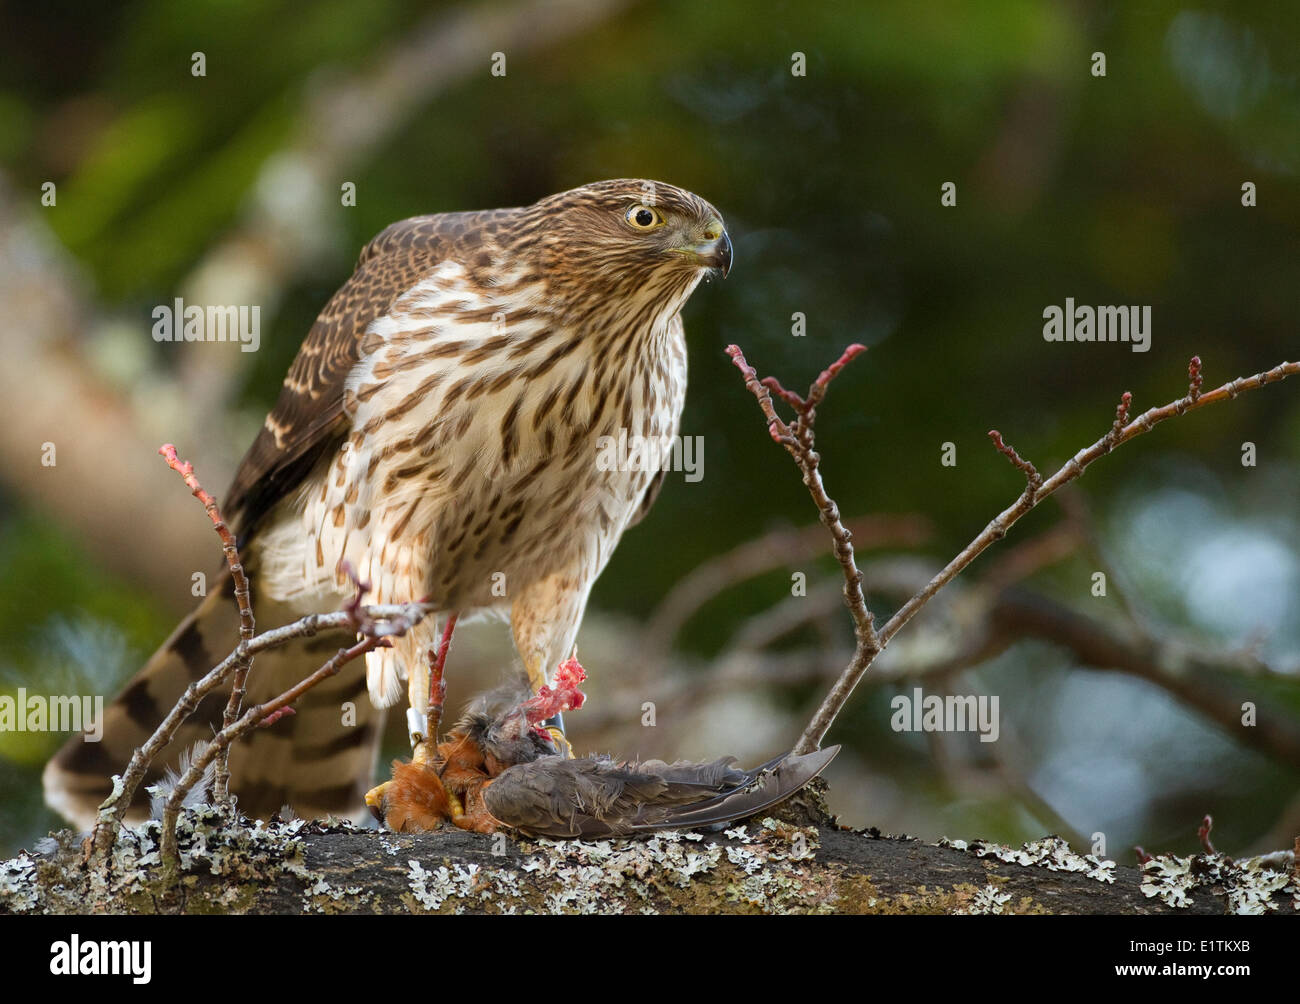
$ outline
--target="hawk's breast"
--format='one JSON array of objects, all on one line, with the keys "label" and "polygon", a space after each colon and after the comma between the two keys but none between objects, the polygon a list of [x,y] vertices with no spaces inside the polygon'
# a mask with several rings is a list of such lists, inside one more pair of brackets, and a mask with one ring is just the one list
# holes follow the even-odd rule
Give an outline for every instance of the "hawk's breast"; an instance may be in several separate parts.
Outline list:
[{"label": "hawk's breast", "polygon": [[644,331],[612,332],[613,318],[597,318],[586,328],[567,327],[548,310],[543,283],[522,269],[486,286],[460,263],[447,261],[430,272],[366,329],[359,360],[347,379],[344,407],[352,428],[346,442],[309,477],[292,506],[263,533],[263,575],[281,599],[297,596],[305,609],[319,609],[322,596],[345,595],[351,590],[338,568],[344,559],[372,586],[377,603],[428,596],[445,609],[488,607],[505,603],[500,581],[513,588],[577,561],[594,578],[603,567],[657,472],[642,465],[630,469],[598,463],[601,437],[662,441],[677,434],[685,390],[686,353],[680,317],[649,315]]}]

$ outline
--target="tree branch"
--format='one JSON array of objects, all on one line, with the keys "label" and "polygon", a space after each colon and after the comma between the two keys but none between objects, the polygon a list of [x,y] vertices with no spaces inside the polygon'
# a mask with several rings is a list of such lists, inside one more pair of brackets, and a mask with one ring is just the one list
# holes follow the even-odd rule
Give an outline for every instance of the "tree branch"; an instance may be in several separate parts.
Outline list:
[{"label": "tree branch", "polygon": [[[854,345],[820,376],[806,399],[785,390],[775,378],[759,378],[735,344],[726,349],[766,417],[770,435],[790,452],[804,475],[804,482],[834,540],[834,550],[844,575],[846,600],[855,624],[856,650],[795,746],[796,754],[819,749],[823,738],[868,668],[889,640],[929,601],[992,544],[1004,537],[1012,525],[1047,497],[1081,476],[1089,464],[1169,418],[1237,397],[1243,391],[1257,389],[1300,372],[1300,362],[1284,362],[1267,371],[1235,380],[1203,394],[1201,358],[1193,356],[1188,369],[1188,395],[1128,420],[1132,397],[1127,391],[1122,396],[1111,427],[1104,436],[1078,453],[1046,480],[993,430],[989,434],[997,449],[1025,474],[1027,483],[1019,499],[991,521],[984,530],[923,587],[904,603],[877,633],[862,596],[862,575],[855,563],[849,535],[840,521],[836,505],[826,494],[818,469],[819,457],[813,449],[813,408],[824,398],[829,382],[863,347]],[[787,424],[777,413],[770,394],[774,392],[797,412],[794,422]]]},{"label": "tree branch", "polygon": [[[240,615],[240,643],[237,651],[231,692],[223,717],[223,727],[229,728],[237,719],[246,691],[246,681],[253,661],[246,644],[255,637],[255,619],[252,610],[250,588],[239,554],[236,539],[221,515],[216,498],[206,491],[196,477],[191,463],[179,460],[176,449],[173,444],[164,444],[158,451],[173,470],[180,474],[196,499],[202,503],[222,543],[223,553],[233,581],[234,594]],[[228,748],[223,745],[216,760],[213,787],[214,800],[221,805],[229,805],[229,781]]]},{"label": "tree branch", "polygon": [[[169,866],[178,864],[175,830],[179,811],[186,796],[215,760],[214,802],[228,809],[228,751],[231,743],[259,725],[268,724],[291,712],[293,702],[353,659],[405,633],[432,610],[426,603],[363,606],[361,602],[367,587],[357,582],[358,594],[343,610],[327,615],[309,615],[291,623],[255,636],[249,582],[239,557],[236,540],[222,516],[216,499],[203,489],[190,463],[179,460],[173,445],[166,444],[158,450],[204,506],[220,539],[231,572],[240,615],[240,640],[235,650],[199,680],[189,686],[145,744],[135,750],[124,774],[114,778],[113,792],[99,807],[95,826],[86,850],[91,867],[107,867],[123,817],[154,758],[170,743],[182,723],[191,715],[203,697],[231,678],[232,689],[219,733],[192,761],[165,801],[161,850]],[[256,653],[323,631],[349,629],[363,638],[335,655],[312,674],[276,698],[239,715],[249,670]]]}]

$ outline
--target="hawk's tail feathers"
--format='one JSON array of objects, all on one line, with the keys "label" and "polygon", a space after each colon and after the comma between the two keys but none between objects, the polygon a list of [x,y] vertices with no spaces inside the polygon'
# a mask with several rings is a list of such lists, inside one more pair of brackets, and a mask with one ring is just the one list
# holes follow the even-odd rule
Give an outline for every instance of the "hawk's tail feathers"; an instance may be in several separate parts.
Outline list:
[{"label": "hawk's tail feathers", "polygon": [[[363,817],[363,798],[373,776],[384,717],[367,698],[364,663],[358,659],[302,697],[294,706],[295,713],[251,734],[230,748],[231,787],[242,813],[264,819],[286,804],[305,818],[327,815]],[[238,616],[228,576],[224,576],[200,606],[185,619],[104,711],[100,742],[88,742],[82,734],[71,737],[44,768],[43,781],[46,804],[84,830],[92,826],[98,806],[110,795],[113,775],[123,773],[135,749],[145,743],[189,685],[218,664],[238,644]],[[348,641],[345,635],[324,634],[257,655],[248,679],[244,708],[271,699],[314,671]],[[208,694],[152,764],[128,811],[127,820],[138,821],[149,816],[148,786],[158,783],[194,744],[211,739],[220,726],[230,688],[226,685]],[[265,600],[255,602],[259,629],[289,622],[293,616]]]}]

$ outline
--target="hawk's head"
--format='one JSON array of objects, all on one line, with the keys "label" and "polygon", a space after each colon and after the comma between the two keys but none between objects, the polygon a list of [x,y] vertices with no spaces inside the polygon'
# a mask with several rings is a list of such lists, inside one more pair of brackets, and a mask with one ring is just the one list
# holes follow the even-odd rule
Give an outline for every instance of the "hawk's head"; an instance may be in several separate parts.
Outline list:
[{"label": "hawk's head", "polygon": [[599,290],[603,295],[638,300],[650,297],[675,311],[704,275],[715,270],[726,276],[732,261],[732,245],[720,215],[710,203],[686,190],[660,182],[630,178],[598,182],[545,198],[529,209],[538,217],[544,260],[552,286],[562,290],[571,283],[581,285],[584,298]]}]

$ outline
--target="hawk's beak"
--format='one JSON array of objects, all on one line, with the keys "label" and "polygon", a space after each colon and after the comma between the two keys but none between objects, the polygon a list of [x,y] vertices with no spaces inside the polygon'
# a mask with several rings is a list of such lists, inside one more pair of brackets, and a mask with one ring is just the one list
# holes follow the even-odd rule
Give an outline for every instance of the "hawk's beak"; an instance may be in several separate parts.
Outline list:
[{"label": "hawk's beak", "polygon": [[732,243],[727,232],[720,221],[714,220],[703,231],[703,240],[685,249],[693,254],[700,265],[720,271],[724,278],[728,275],[733,259]]},{"label": "hawk's beak", "polygon": [[721,271],[723,278],[727,278],[733,259],[733,249],[729,236],[724,229],[720,236],[714,242],[716,246],[713,252],[714,266]]}]

